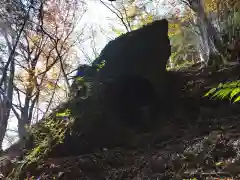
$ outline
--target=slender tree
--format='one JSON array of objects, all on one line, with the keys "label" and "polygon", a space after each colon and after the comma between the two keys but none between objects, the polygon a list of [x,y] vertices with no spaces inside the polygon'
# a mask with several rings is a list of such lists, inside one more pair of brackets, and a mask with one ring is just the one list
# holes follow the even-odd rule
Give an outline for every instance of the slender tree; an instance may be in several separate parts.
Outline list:
[{"label": "slender tree", "polygon": [[[68,0],[59,2],[58,0],[27,1],[22,4],[16,0],[16,4],[12,3],[4,6],[5,14],[0,17],[0,21],[3,25],[0,32],[5,41],[8,52],[7,58],[3,65],[1,77],[1,120],[0,142],[1,144],[5,135],[11,109],[18,122],[18,133],[20,139],[24,139],[27,133],[25,126],[31,124],[33,120],[37,121],[39,119],[38,115],[41,113],[41,109],[46,109],[47,113],[51,109],[56,100],[58,94],[68,93],[70,88],[68,73],[71,69],[71,62],[74,58],[74,47],[79,38],[84,32],[80,30],[77,34],[75,28],[86,10],[85,4],[76,0]],[[43,108],[43,101],[48,103]],[[66,83],[67,88],[63,87]],[[54,93],[58,91],[62,93]]]}]

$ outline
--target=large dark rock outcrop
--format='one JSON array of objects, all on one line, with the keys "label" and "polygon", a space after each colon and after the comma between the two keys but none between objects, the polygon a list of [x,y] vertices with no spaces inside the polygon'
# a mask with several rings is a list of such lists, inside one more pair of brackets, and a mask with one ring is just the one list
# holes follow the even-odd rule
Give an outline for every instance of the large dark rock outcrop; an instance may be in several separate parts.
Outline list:
[{"label": "large dark rock outcrop", "polygon": [[[86,65],[79,68],[76,79],[81,76],[87,81],[93,82],[93,89],[96,90],[94,83],[100,86],[100,90],[97,90],[97,98],[94,98],[94,94],[88,98],[81,99],[82,94],[76,93],[74,98],[64,104],[51,114],[51,118],[55,119],[58,111],[62,113],[65,109],[69,109],[76,120],[70,130],[66,133],[64,143],[57,145],[48,156],[63,156],[86,153],[99,148],[110,148],[118,146],[126,146],[127,142],[131,144],[131,139],[133,132],[132,127],[138,130],[151,130],[152,122],[156,120],[157,114],[160,108],[167,107],[167,102],[174,103],[171,99],[175,93],[170,90],[175,90],[175,75],[166,71],[166,65],[171,52],[171,48],[168,36],[168,24],[167,20],[158,20],[139,29],[125,34],[108,43],[102,51],[98,59],[95,60],[91,66]],[[101,69],[102,61],[105,61],[105,65]],[[161,108],[160,112],[164,112]],[[81,86],[85,83],[80,83]]]},{"label": "large dark rock outcrop", "polygon": [[162,75],[163,72],[166,71],[166,65],[171,52],[170,42],[168,36],[168,23],[166,19],[156,21],[141,28],[125,34],[108,43],[102,51],[99,57],[92,65],[100,64],[104,59],[105,63],[104,68],[101,69],[98,74],[98,78],[101,80],[111,77],[126,75],[143,76],[150,79],[154,83],[155,79]]},{"label": "large dark rock outcrop", "polygon": [[[93,81],[93,84],[97,85],[101,84],[100,91],[98,90],[96,94],[107,108],[108,110],[113,112],[125,122],[130,125],[136,124],[145,126],[147,120],[143,120],[143,117],[153,120],[156,114],[155,112],[156,107],[161,108],[163,113],[164,109],[169,108],[166,103],[174,103],[174,98],[177,97],[178,87],[178,81],[175,75],[166,71],[166,65],[171,53],[170,41],[168,35],[168,21],[164,19],[155,21],[136,30],[124,34],[109,42],[102,50],[99,57],[93,62],[91,66],[81,66],[77,72],[78,77],[84,77],[84,79]],[[85,91],[86,87],[81,89]],[[94,90],[98,89],[95,86]]]},{"label": "large dark rock outcrop", "polygon": [[[164,19],[155,21],[136,30],[127,33],[122,35],[111,41],[107,44],[101,52],[99,57],[95,60],[89,68],[85,68],[81,74],[88,77],[90,76],[94,76],[95,81],[99,82],[103,82],[110,78],[112,79],[118,77],[125,76],[136,76],[148,79],[152,83],[158,94],[162,93],[164,89],[162,83],[164,78],[166,80],[166,65],[171,53],[171,49],[170,42],[168,36],[168,21]],[[92,68],[97,69],[93,75]],[[103,65],[101,69],[98,68]]]}]

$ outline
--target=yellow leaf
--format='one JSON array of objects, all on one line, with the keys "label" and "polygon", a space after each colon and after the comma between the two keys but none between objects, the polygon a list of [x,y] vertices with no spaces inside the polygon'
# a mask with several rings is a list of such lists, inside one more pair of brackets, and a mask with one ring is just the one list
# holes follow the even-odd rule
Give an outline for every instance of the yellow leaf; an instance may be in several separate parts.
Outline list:
[{"label": "yellow leaf", "polygon": [[204,3],[204,7],[206,12],[216,12],[217,10],[217,4],[216,0],[204,0],[203,3]]},{"label": "yellow leaf", "polygon": [[32,37],[31,36],[31,40],[33,43],[37,43],[39,41],[39,37],[37,35]]},{"label": "yellow leaf", "polygon": [[120,30],[113,27],[112,30],[117,36],[119,36],[123,34],[123,33],[125,33]]},{"label": "yellow leaf", "polygon": [[223,166],[225,164],[222,162],[218,162],[214,164],[217,166]]},{"label": "yellow leaf", "polygon": [[169,35],[170,37],[180,32],[181,30],[181,25],[178,23],[169,23]]},{"label": "yellow leaf", "polygon": [[54,89],[54,84],[52,82],[48,82],[47,84],[47,88],[50,89]]}]

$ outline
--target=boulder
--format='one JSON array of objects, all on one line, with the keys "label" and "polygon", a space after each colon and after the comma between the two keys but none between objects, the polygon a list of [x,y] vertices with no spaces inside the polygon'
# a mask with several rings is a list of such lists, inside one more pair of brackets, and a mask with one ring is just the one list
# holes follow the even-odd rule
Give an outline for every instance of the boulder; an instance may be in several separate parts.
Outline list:
[{"label": "boulder", "polygon": [[103,105],[108,112],[112,112],[119,117],[121,121],[131,126],[138,126],[147,127],[155,118],[157,108],[161,108],[163,113],[165,107],[171,107],[166,105],[173,102],[178,90],[174,87],[178,81],[173,79],[177,76],[174,76],[166,70],[166,66],[171,53],[170,41],[168,35],[168,21],[164,19],[155,21],[140,28],[124,34],[109,42],[102,50],[99,57],[93,62],[91,66],[83,66],[78,70],[77,77],[84,77],[84,79],[92,79],[94,87],[93,89],[97,99],[101,100]]},{"label": "boulder", "polygon": [[168,21],[164,19],[162,20],[158,20],[146,25],[141,28],[132,31],[122,35],[108,43],[101,52],[99,58],[93,62],[93,66],[98,67],[102,67],[98,72],[96,78],[97,81],[103,81],[109,78],[113,78],[123,76],[137,76],[142,77],[148,79],[152,83],[158,94],[161,94],[163,89],[161,82],[162,82],[166,73],[166,65],[169,58],[171,54],[171,50],[170,41],[168,37]]},{"label": "boulder", "polygon": [[92,63],[92,66],[84,66],[83,68],[79,68],[77,75],[77,78],[81,73],[81,76],[87,77],[92,76],[94,81],[98,83],[108,81],[108,80],[123,76],[137,76],[148,79],[153,85],[158,95],[161,96],[164,92],[163,84],[162,83],[166,78],[166,65],[169,58],[171,54],[171,50],[170,41],[168,37],[168,21],[164,19],[155,21],[140,28],[127,33],[122,35],[111,41],[105,46],[101,52],[99,57]]}]

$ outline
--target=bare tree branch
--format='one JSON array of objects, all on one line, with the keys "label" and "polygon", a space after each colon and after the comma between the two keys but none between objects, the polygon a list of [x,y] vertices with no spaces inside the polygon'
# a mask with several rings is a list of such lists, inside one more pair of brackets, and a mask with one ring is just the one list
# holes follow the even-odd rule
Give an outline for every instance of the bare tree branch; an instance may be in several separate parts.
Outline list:
[{"label": "bare tree branch", "polygon": [[[101,0],[99,1],[106,7],[114,14],[118,17],[124,26],[128,33],[129,32],[132,30],[128,28],[131,28],[127,26],[129,25],[126,23],[122,14],[121,11],[119,11],[116,7],[111,4],[112,9],[111,7],[110,9],[110,6],[106,4],[106,3]],[[117,11],[114,11],[115,10]]]},{"label": "bare tree branch", "polygon": [[16,48],[18,44],[23,31],[28,20],[30,11],[32,7],[30,4],[30,7],[29,7],[26,15],[25,16],[22,27],[21,28],[17,35],[15,43],[10,54],[7,62],[4,68],[1,81],[0,82],[0,87],[1,87],[6,78],[7,70],[9,65],[13,59],[14,53],[15,55]]}]

